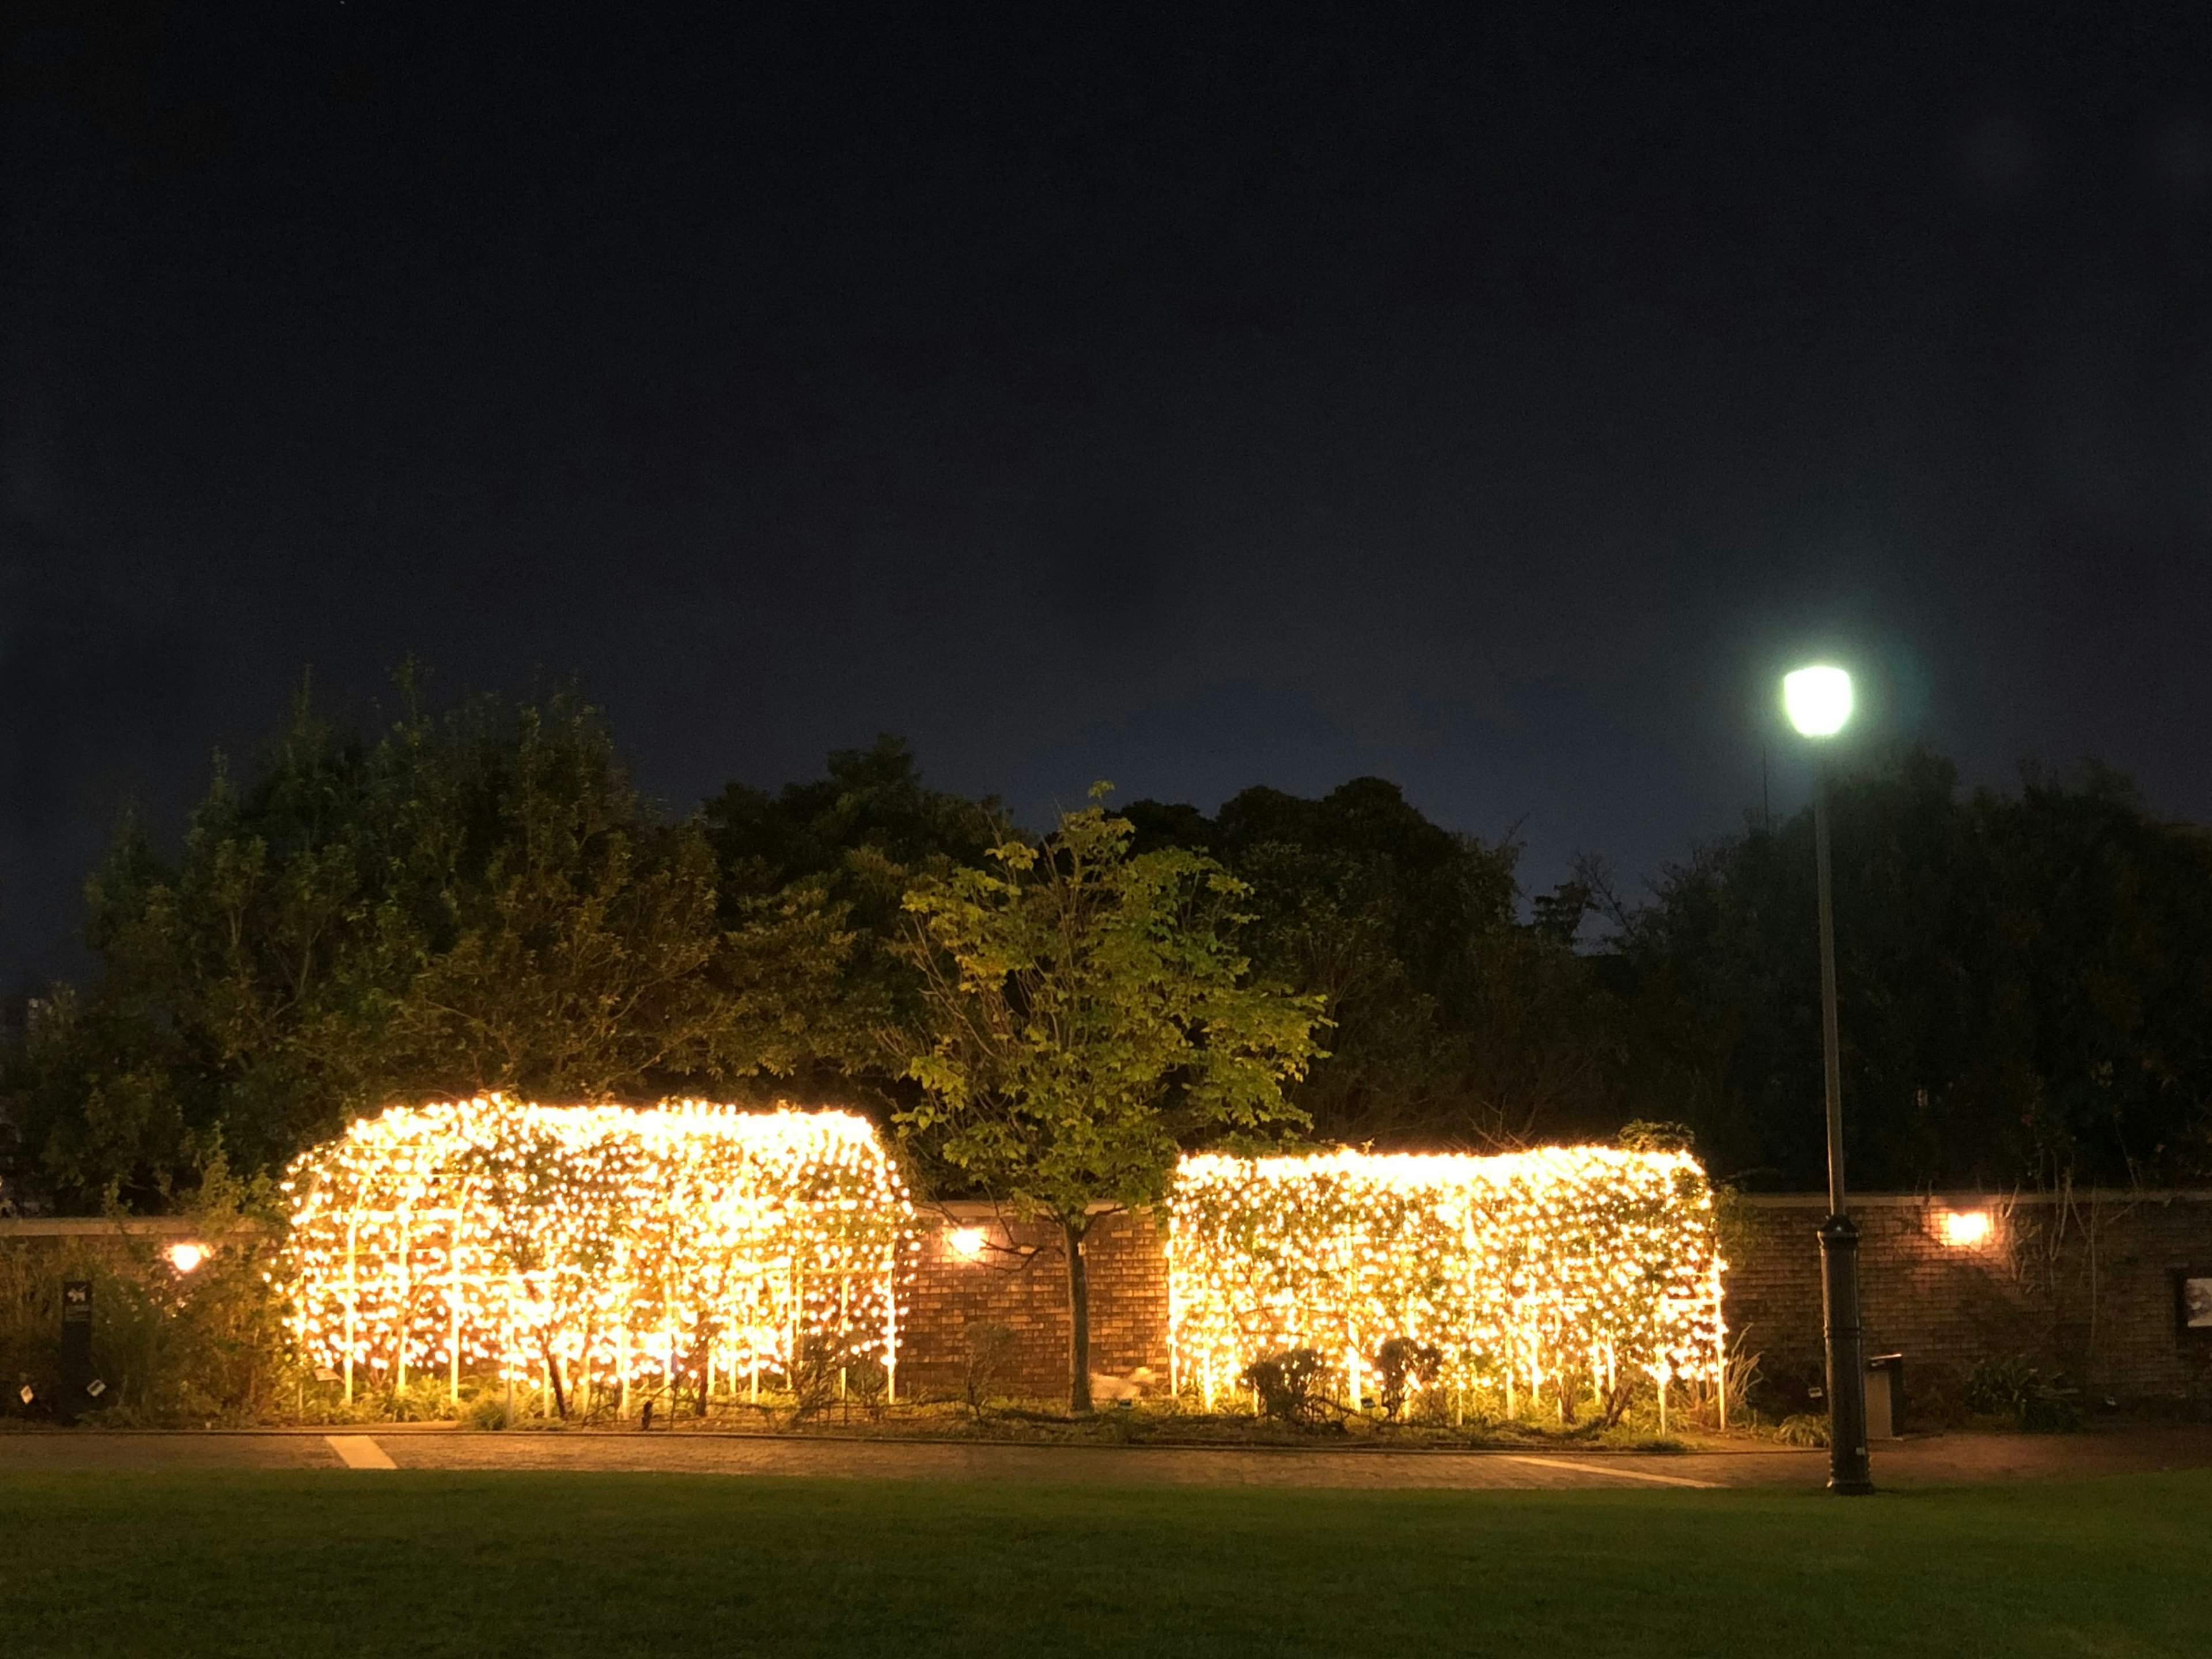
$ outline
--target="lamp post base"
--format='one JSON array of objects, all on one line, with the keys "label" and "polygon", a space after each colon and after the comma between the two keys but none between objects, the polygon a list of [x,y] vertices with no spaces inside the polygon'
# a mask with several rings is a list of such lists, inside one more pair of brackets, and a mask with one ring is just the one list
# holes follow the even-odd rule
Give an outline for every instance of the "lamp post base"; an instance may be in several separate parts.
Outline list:
[{"label": "lamp post base", "polygon": [[1828,1490],[1841,1496],[1873,1493],[1867,1431],[1863,1344],[1860,1324],[1857,1270],[1859,1231],[1846,1214],[1831,1213],[1818,1230],[1822,1258],[1827,1397],[1829,1405],[1831,1467]]}]

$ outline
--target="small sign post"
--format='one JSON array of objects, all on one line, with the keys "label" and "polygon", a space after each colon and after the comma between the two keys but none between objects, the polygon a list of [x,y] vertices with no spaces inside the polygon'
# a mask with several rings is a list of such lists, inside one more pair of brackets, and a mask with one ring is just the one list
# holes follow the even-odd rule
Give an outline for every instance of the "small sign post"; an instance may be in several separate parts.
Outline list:
[{"label": "small sign post", "polygon": [[91,1391],[94,1380],[92,1359],[93,1310],[92,1284],[88,1279],[73,1279],[64,1283],[60,1355],[61,1383],[55,1414],[64,1423],[73,1424],[94,1397]]}]

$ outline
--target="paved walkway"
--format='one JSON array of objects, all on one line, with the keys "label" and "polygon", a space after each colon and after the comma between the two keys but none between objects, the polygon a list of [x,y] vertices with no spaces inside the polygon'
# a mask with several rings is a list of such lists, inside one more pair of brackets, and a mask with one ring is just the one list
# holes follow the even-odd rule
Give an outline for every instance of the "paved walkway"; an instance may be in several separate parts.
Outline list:
[{"label": "paved walkway", "polygon": [[[1048,1447],[984,1443],[790,1438],[698,1432],[473,1432],[434,1428],[232,1432],[25,1432],[0,1434],[0,1477],[11,1471],[235,1468],[560,1469],[1112,1485],[1186,1484],[1377,1488],[1606,1488],[1818,1487],[1826,1479],[1826,1453],[1755,1445],[1668,1455],[1577,1452]],[[1951,1435],[1890,1443],[1875,1453],[1876,1482],[1900,1487],[2212,1467],[2212,1426],[2115,1429],[2066,1437]]]}]

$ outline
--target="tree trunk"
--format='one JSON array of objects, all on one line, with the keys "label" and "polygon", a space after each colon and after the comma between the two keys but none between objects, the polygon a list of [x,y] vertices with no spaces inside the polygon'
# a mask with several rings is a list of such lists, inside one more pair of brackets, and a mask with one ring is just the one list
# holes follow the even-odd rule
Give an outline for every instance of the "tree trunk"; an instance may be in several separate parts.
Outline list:
[{"label": "tree trunk", "polygon": [[1070,1411],[1076,1415],[1090,1414],[1093,1410],[1089,1368],[1089,1316],[1087,1273],[1082,1248],[1089,1218],[1061,1220],[1067,1268],[1069,1316]]},{"label": "tree trunk", "polygon": [[544,1361],[549,1385],[559,1417],[565,1420],[568,1414],[557,1358],[550,1346],[550,1339],[541,1339],[541,1350]]}]

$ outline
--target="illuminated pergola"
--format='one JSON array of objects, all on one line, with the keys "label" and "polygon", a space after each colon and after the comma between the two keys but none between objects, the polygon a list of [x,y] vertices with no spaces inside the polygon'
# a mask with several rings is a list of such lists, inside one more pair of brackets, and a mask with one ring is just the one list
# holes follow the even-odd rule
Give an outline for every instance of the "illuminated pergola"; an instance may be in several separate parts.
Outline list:
[{"label": "illuminated pergola", "polygon": [[[572,1409],[629,1406],[634,1391],[696,1388],[758,1396],[763,1376],[787,1388],[807,1358],[879,1362],[895,1398],[901,1252],[915,1218],[896,1169],[867,1120],[844,1111],[746,1110],[689,1101],[650,1109],[527,1105],[497,1097],[386,1111],[297,1159],[283,1182],[293,1209],[285,1261],[301,1352],[356,1388],[435,1381],[458,1398],[465,1377],[565,1392]],[[1201,1154],[1181,1160],[1168,1200],[1169,1339],[1175,1386],[1212,1406],[1257,1358],[1299,1346],[1326,1355],[1354,1401],[1383,1343],[1398,1337],[1437,1350],[1442,1387],[1499,1396],[1507,1412],[1613,1389],[1623,1378],[1721,1380],[1721,1262],[1710,1183],[1689,1156],[1573,1146],[1488,1158],[1333,1152],[1252,1159]]]},{"label": "illuminated pergola", "polygon": [[1723,1366],[1722,1278],[1711,1186],[1695,1160],[1686,1155],[1571,1146],[1492,1157],[1332,1153],[1244,1159],[1210,1155],[1184,1158],[1172,1187],[1170,1251],[1170,1340],[1179,1382],[1211,1402],[1256,1358],[1297,1346],[1315,1349],[1337,1364],[1347,1399],[1361,1398],[1364,1372],[1383,1341],[1400,1337],[1438,1349],[1444,1386],[1496,1391],[1510,1413],[1549,1392],[1556,1402],[1642,1373],[1662,1389],[1674,1379],[1718,1378]]},{"label": "illuminated pergola", "polygon": [[878,1359],[896,1395],[897,1250],[914,1218],[904,1186],[868,1121],[846,1111],[750,1111],[690,1101],[649,1109],[528,1105],[497,1097],[388,1110],[295,1160],[283,1183],[293,1207],[287,1259],[301,1347],[311,1360],[342,1373],[349,1400],[362,1373],[387,1387],[436,1376],[458,1397],[463,1376],[489,1373],[511,1383],[560,1385],[573,1401],[628,1403],[633,1387],[670,1389],[679,1380],[757,1393],[763,1370],[787,1381],[808,1345],[843,1362]]}]

